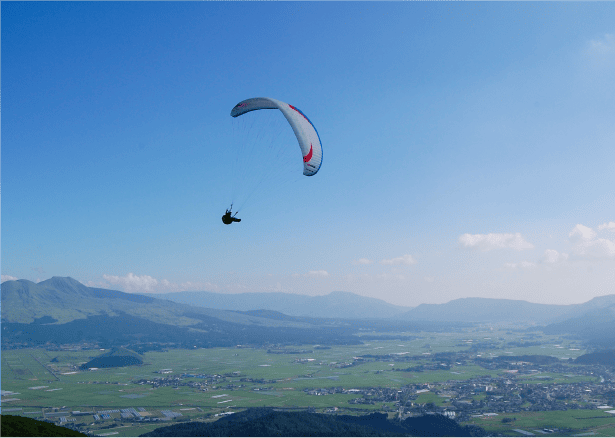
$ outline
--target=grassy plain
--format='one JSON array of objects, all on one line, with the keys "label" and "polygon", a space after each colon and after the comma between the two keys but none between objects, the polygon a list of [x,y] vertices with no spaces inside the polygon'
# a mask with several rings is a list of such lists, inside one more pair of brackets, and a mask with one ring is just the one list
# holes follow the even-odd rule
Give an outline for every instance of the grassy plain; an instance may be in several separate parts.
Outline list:
[{"label": "grassy plain", "polygon": [[[462,333],[401,333],[400,336],[415,336],[410,340],[373,340],[374,333],[359,333],[365,339],[362,345],[336,346],[326,349],[316,349],[314,345],[299,345],[285,348],[310,353],[272,354],[265,349],[231,348],[155,351],[145,353],[143,365],[87,371],[80,371],[78,366],[103,353],[99,350],[79,351],[48,351],[41,349],[8,350],[2,352],[2,390],[11,392],[2,396],[2,409],[22,409],[10,413],[38,418],[55,410],[68,413],[67,417],[97,435],[111,433],[115,436],[135,436],[174,421],[196,420],[211,421],[216,414],[259,406],[313,408],[322,411],[336,407],[341,411],[394,409],[394,403],[352,404],[348,401],[361,396],[352,393],[319,395],[309,395],[304,389],[335,388],[353,389],[370,388],[400,388],[407,385],[444,384],[449,381],[462,381],[483,376],[499,376],[504,370],[488,370],[470,362],[454,364],[450,369],[425,370],[421,372],[406,369],[433,363],[432,356],[437,353],[461,351],[480,357],[540,354],[558,357],[576,357],[584,352],[575,342],[536,333],[522,333],[479,327]],[[614,416],[598,411],[583,410],[560,412],[525,412],[505,415],[518,418],[513,423],[501,424],[502,416],[472,419],[473,423],[495,432],[515,429],[539,428],[557,425],[582,430],[592,427],[597,434],[612,432],[615,425]],[[73,417],[71,411],[94,412],[138,408],[143,419],[168,418],[164,411],[171,411],[181,415],[172,420],[139,422],[121,417],[121,412],[112,412],[109,419],[94,421],[92,414]],[[135,383],[140,379],[151,380],[177,376],[182,373],[225,376],[223,381],[206,382],[204,378],[194,377],[160,385]],[[569,374],[549,374],[550,380],[538,379],[534,376],[525,377],[528,383],[598,381],[597,377]],[[432,392],[419,393],[414,403],[433,403],[439,406],[448,406],[447,398]],[[371,355],[370,361],[346,367],[355,357]],[[393,355],[378,361],[374,356]],[[170,374],[161,374],[160,370],[171,370]]]},{"label": "grassy plain", "polygon": [[[614,416],[599,410],[581,410],[553,411],[527,412],[509,413],[496,416],[474,418],[468,423],[477,425],[490,432],[519,436],[521,434],[510,431],[514,429],[519,429],[539,435],[544,433],[536,432],[545,428],[557,430],[555,436],[569,435],[560,430],[565,429],[574,429],[576,434],[591,430],[598,436],[614,436],[601,434],[615,429]],[[507,423],[502,423],[502,418],[514,418],[514,420]]]}]

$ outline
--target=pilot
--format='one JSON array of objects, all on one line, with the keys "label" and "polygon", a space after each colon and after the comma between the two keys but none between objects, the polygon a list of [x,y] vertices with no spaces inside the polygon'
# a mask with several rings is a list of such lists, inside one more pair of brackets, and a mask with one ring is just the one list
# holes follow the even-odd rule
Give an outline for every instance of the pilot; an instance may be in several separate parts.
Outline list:
[{"label": "pilot", "polygon": [[[232,215],[232,206],[231,204],[231,208],[227,209],[225,213],[222,217],[222,222],[227,225],[232,223],[235,222],[241,222],[241,219],[237,218]],[[237,213],[236,211],[235,216]]]}]

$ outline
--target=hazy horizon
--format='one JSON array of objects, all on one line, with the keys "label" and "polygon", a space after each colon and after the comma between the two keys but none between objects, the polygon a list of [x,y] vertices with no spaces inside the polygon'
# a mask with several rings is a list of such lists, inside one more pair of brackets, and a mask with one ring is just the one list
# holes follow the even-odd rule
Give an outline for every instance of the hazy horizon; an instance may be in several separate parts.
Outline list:
[{"label": "hazy horizon", "polygon": [[[3,177],[2,280],[23,279],[38,282],[54,276],[71,276],[85,285],[133,293],[163,293],[179,291],[244,292],[284,292],[314,296],[342,290],[403,306],[443,303],[463,297],[503,298],[548,304],[573,304],[615,293],[615,80],[615,3],[438,3],[368,3],[68,2],[2,2]],[[243,99],[260,96],[272,97],[300,108],[316,127],[323,146],[323,166],[316,176],[291,178],[253,195],[240,211],[241,223],[225,226],[219,219],[229,205],[235,173],[231,108]],[[282,127],[281,139],[293,133]],[[301,165],[298,148],[291,151]]]}]

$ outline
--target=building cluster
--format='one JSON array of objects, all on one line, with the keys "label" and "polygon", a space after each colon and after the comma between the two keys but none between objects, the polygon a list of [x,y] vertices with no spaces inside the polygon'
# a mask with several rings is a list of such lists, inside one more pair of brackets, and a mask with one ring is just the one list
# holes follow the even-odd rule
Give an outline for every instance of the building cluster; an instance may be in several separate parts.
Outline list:
[{"label": "building cluster", "polygon": [[105,425],[99,425],[110,420],[136,422],[150,422],[169,421],[178,417],[182,417],[182,413],[171,410],[160,410],[159,413],[147,411],[143,406],[137,408],[99,409],[95,409],[91,411],[72,411],[59,408],[51,408],[43,409],[42,414],[43,420],[50,422],[82,432],[95,425],[97,429],[115,428],[117,423]]}]

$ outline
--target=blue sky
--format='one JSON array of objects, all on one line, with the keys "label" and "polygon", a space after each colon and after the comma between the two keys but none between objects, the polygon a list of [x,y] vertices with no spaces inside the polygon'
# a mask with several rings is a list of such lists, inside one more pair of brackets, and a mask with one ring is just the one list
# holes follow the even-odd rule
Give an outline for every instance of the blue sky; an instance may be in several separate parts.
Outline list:
[{"label": "blue sky", "polygon": [[[528,300],[533,302],[572,304],[615,291],[615,3],[286,2],[2,2],[2,280],[70,276],[88,285],[134,292],[206,290],[228,293],[278,291],[315,295],[344,290],[408,306],[474,296]],[[323,165],[317,176],[301,176],[301,157],[289,126],[259,124],[260,133],[273,135],[296,156],[298,175],[274,159],[271,146],[239,153],[252,133],[228,113],[242,99],[261,96],[276,98],[300,108],[316,126],[323,144]],[[261,174],[257,165],[237,168],[237,156],[282,170],[247,200],[239,215],[243,222],[226,227],[219,219],[231,200],[233,183],[246,194]],[[273,110],[261,115],[276,121]]]}]

